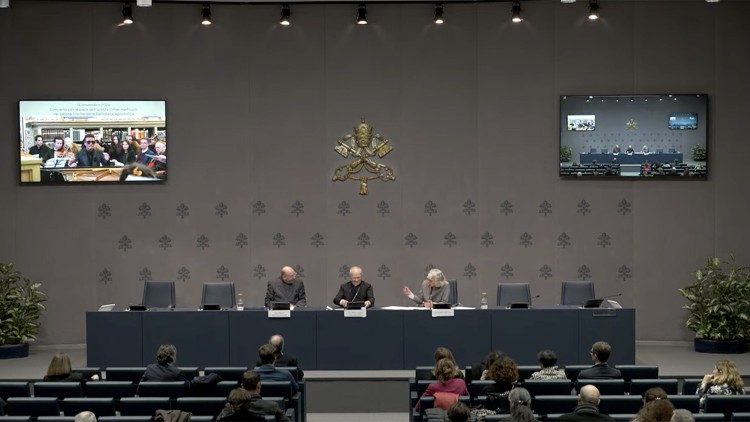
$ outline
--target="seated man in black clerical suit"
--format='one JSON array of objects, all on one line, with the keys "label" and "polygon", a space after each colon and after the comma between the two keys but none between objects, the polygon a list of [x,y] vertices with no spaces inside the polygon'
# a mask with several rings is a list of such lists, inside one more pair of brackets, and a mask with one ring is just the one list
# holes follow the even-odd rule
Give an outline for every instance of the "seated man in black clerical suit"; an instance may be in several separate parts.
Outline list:
[{"label": "seated man in black clerical suit", "polygon": [[342,307],[346,307],[349,302],[364,302],[365,307],[373,307],[375,301],[373,289],[371,285],[362,279],[362,269],[356,266],[352,266],[349,271],[350,281],[341,285],[339,291],[333,300],[333,303]]},{"label": "seated man in black clerical suit", "polygon": [[590,368],[580,371],[577,379],[617,379],[622,378],[621,372],[617,369],[608,366],[607,361],[609,358],[612,350],[610,345],[607,342],[599,341],[592,345],[590,354],[594,365]]}]

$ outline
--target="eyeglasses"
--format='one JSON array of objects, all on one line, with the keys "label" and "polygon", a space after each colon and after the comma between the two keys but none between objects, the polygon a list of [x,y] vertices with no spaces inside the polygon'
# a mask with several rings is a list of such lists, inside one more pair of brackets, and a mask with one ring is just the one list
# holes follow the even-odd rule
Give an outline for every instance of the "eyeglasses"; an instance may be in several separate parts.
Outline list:
[{"label": "eyeglasses", "polygon": [[94,144],[97,142],[93,141],[86,141],[83,143],[88,144]]}]

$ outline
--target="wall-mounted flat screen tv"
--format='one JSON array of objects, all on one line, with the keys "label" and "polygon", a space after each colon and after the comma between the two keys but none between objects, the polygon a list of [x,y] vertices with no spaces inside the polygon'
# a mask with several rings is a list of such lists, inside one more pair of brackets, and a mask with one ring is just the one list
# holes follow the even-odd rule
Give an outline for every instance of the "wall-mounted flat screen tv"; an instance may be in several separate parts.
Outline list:
[{"label": "wall-mounted flat screen tv", "polygon": [[646,95],[565,95],[560,97],[560,140],[559,173],[562,178],[621,178],[644,179],[661,178],[704,179],[708,178],[708,96],[704,94],[650,94]]},{"label": "wall-mounted flat screen tv", "polygon": [[19,120],[20,180],[22,184],[127,183],[158,183],[167,180],[167,143],[166,102],[161,100],[91,100],[21,100],[19,104]]}]

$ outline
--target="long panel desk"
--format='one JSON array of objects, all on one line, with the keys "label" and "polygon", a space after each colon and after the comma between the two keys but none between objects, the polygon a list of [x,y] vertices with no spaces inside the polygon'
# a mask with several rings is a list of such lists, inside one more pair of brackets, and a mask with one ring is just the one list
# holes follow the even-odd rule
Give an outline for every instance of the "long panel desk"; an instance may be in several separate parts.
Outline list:
[{"label": "long panel desk", "polygon": [[642,164],[646,162],[655,163],[653,162],[672,163],[676,160],[681,164],[683,161],[683,153],[652,153],[646,154],[640,153],[628,154],[622,153],[618,154],[606,153],[608,154],[594,153],[581,153],[579,158],[581,164],[590,164],[595,161],[599,164],[610,164],[616,158],[618,164]]},{"label": "long panel desk", "polygon": [[160,344],[173,343],[178,349],[178,364],[182,366],[254,366],[257,360],[257,350],[272,334],[279,333],[286,338],[286,349],[290,355],[297,357],[303,368],[313,370],[380,370],[413,369],[416,365],[432,365],[432,354],[437,346],[449,347],[462,366],[480,361],[490,349],[498,349],[513,357],[520,364],[535,365],[537,351],[547,348],[555,351],[561,364],[589,364],[591,344],[599,339],[609,342],[613,348],[610,364],[635,364],[635,309],[603,309],[553,308],[547,309],[515,309],[455,310],[455,317],[433,318],[427,310],[368,310],[366,318],[345,318],[342,311],[310,310],[292,311],[290,319],[269,319],[266,310],[231,311],[161,310],[140,312],[120,311],[87,313],[87,365],[92,366],[144,366],[155,361],[155,351]]}]

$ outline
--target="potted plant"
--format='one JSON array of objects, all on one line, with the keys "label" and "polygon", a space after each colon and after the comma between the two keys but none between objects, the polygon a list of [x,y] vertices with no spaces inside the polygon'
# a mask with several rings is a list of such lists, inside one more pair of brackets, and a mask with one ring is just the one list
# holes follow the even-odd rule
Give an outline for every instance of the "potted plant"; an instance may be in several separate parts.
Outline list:
[{"label": "potted plant", "polygon": [[705,267],[695,271],[695,281],[684,288],[677,291],[690,302],[683,307],[689,311],[686,326],[697,334],[694,341],[695,351],[707,353],[743,353],[750,334],[750,268],[737,265],[734,256],[730,256],[730,262],[721,262],[718,257],[709,258]]},{"label": "potted plant", "polygon": [[46,299],[46,295],[40,291],[41,284],[32,282],[16,271],[12,263],[0,263],[0,358],[11,358],[28,356],[28,342],[35,340],[39,330],[38,320],[44,307],[43,303]]},{"label": "potted plant", "polygon": [[566,145],[567,146],[561,146],[560,151],[560,162],[570,162],[570,161],[572,157],[572,149],[571,147]]},{"label": "potted plant", "polygon": [[692,157],[694,161],[706,161],[707,152],[706,148],[700,145],[695,145],[692,149]]}]

